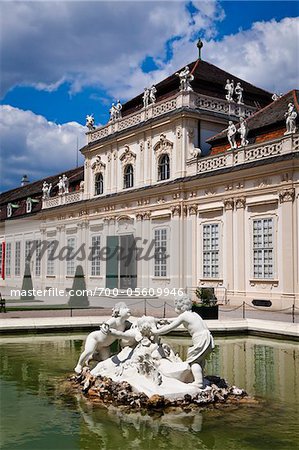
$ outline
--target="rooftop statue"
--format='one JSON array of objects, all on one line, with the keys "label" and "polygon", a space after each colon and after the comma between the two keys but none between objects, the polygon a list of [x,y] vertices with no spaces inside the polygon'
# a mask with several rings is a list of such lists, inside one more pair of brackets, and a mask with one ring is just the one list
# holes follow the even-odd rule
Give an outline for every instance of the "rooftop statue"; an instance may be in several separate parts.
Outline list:
[{"label": "rooftop statue", "polygon": [[237,103],[239,104],[243,104],[243,93],[244,89],[242,87],[240,82],[238,82],[235,88],[235,93],[237,96]]},{"label": "rooftop statue", "polygon": [[236,138],[236,134],[237,132],[236,127],[232,121],[229,121],[229,125],[227,129],[226,128],[227,134],[227,136],[230,146],[231,149],[236,149],[237,147]]},{"label": "rooftop statue", "polygon": [[156,101],[156,96],[157,90],[155,86],[153,85],[152,85],[149,91],[149,95],[151,103],[154,104]]},{"label": "rooftop statue", "polygon": [[42,199],[44,200],[49,198],[50,196],[51,191],[52,187],[52,183],[48,184],[47,181],[44,181],[43,183],[42,190],[43,196],[42,194]]},{"label": "rooftop statue", "polygon": [[295,110],[294,104],[293,103],[289,103],[288,106],[288,110],[285,114],[286,120],[286,131],[284,134],[286,135],[295,133],[297,128],[296,127],[296,123],[297,113]]},{"label": "rooftop statue", "polygon": [[275,101],[276,101],[284,95],[281,93],[280,94],[274,93],[272,96],[272,100]]},{"label": "rooftop statue", "polygon": [[86,127],[91,131],[93,131],[95,128],[94,123],[94,119],[93,115],[87,115],[86,118]]},{"label": "rooftop statue", "polygon": [[227,92],[227,93],[225,97],[228,102],[232,102],[234,101],[233,97],[234,91],[234,83],[233,79],[231,82],[229,79],[227,79],[225,87],[225,89]]},{"label": "rooftop statue", "polygon": [[238,131],[239,135],[240,133],[241,141],[241,147],[248,145],[249,141],[247,140],[248,130],[248,126],[246,121],[244,117],[240,117],[240,125]]},{"label": "rooftop statue", "polygon": [[188,66],[187,66],[180,72],[178,72],[174,74],[180,78],[180,91],[193,91],[193,90],[190,83],[194,80],[194,78],[193,73],[192,75]]},{"label": "rooftop statue", "polygon": [[59,176],[59,180],[57,184],[58,188],[58,195],[61,195],[69,193],[69,182],[68,178],[64,173],[63,176]]},{"label": "rooftop statue", "polygon": [[148,107],[149,103],[149,95],[150,93],[149,88],[144,88],[143,100],[143,104],[144,108]]},{"label": "rooftop statue", "polygon": [[114,103],[113,102],[109,111],[110,113],[110,121],[112,121],[116,120],[117,116],[117,109]]},{"label": "rooftop statue", "polygon": [[119,99],[118,101],[115,108],[116,110],[116,119],[121,119],[122,115],[121,113],[122,107],[122,105]]}]

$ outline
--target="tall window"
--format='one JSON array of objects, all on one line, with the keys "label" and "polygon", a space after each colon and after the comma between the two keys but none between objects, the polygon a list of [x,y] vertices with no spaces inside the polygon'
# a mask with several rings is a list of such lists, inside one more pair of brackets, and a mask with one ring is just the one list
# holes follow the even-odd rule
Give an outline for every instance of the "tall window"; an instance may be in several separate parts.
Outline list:
[{"label": "tall window", "polygon": [[5,270],[6,276],[11,276],[11,255],[12,245],[10,242],[6,244],[6,251],[5,262],[6,272]]},{"label": "tall window", "polygon": [[3,265],[2,261],[3,259],[3,252],[4,254],[3,249],[4,243],[2,242],[0,242],[0,277],[4,278],[3,277],[2,271]]},{"label": "tall window", "polygon": [[159,181],[169,179],[170,177],[170,159],[168,154],[164,154],[159,158],[158,169],[158,179]]},{"label": "tall window", "polygon": [[15,276],[20,276],[20,272],[21,258],[21,242],[19,241],[18,240],[15,244]]},{"label": "tall window", "polygon": [[99,276],[100,274],[100,236],[96,235],[98,236],[92,236],[92,250],[91,269],[91,275],[94,276]]},{"label": "tall window", "polygon": [[41,274],[41,240],[36,240],[35,242],[36,246],[35,255],[35,274],[36,276],[40,276]]},{"label": "tall window", "polygon": [[103,180],[103,174],[101,173],[97,174],[96,173],[95,180],[95,195],[99,195],[103,194],[104,189]]},{"label": "tall window", "polygon": [[28,263],[29,261],[29,257],[32,244],[32,241],[28,240],[26,240],[25,245],[25,263]]},{"label": "tall window", "polygon": [[167,229],[156,229],[154,235],[155,243],[155,247],[154,270],[154,277],[167,277]]},{"label": "tall window", "polygon": [[48,242],[47,255],[47,274],[48,276],[52,276],[55,275],[55,269],[53,255],[54,257],[54,241],[50,241],[52,242]]},{"label": "tall window", "polygon": [[274,250],[273,243],[273,218],[264,218],[266,219],[253,220],[253,274],[254,278],[273,278],[273,254]]},{"label": "tall window", "polygon": [[210,278],[215,278],[219,277],[219,224],[203,224],[203,277]]},{"label": "tall window", "polygon": [[134,177],[133,166],[130,164],[129,164],[125,166],[124,173],[124,188],[129,188],[133,187],[134,181]]},{"label": "tall window", "polygon": [[67,240],[68,253],[67,264],[67,271],[66,269],[67,276],[73,276],[75,273],[75,261],[74,257],[76,242],[76,238],[74,237],[69,237]]}]

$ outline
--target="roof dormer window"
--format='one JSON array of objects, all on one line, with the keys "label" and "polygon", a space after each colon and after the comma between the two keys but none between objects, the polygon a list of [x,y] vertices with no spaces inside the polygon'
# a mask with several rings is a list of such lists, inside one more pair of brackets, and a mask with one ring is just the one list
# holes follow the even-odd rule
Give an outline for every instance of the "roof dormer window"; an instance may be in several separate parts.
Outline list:
[{"label": "roof dormer window", "polygon": [[7,217],[11,217],[12,215],[12,207],[11,203],[8,203],[7,206]]},{"label": "roof dormer window", "polygon": [[32,211],[32,202],[31,198],[27,198],[26,203],[26,213],[31,213]]}]

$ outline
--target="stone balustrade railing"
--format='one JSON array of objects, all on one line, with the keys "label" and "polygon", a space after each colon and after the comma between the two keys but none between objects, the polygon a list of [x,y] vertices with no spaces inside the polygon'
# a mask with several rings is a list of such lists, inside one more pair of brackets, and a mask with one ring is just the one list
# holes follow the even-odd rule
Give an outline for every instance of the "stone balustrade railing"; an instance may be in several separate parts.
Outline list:
[{"label": "stone balustrade railing", "polygon": [[256,108],[245,105],[239,105],[233,102],[228,103],[225,99],[220,99],[203,95],[193,92],[179,92],[172,97],[148,106],[147,108],[143,108],[139,111],[123,118],[108,122],[108,124],[93,131],[87,131],[88,143],[94,142],[102,139],[117,132],[119,132],[139,124],[153,118],[157,118],[158,117],[185,106],[194,109],[214,112],[224,114],[231,117],[249,116],[256,111]]},{"label": "stone balustrade railing", "polygon": [[227,167],[231,167],[242,164],[249,163],[254,161],[288,153],[299,151],[299,134],[294,135],[290,135],[270,141],[262,145],[249,145],[245,147],[242,147],[236,150],[229,150],[225,153],[220,154],[213,156],[204,157],[199,159],[197,165],[197,173],[201,173],[215,170]]},{"label": "stone balustrade railing", "polygon": [[66,194],[58,195],[54,197],[51,197],[47,199],[43,199],[42,204],[42,209],[52,208],[55,207],[72,203],[82,200],[84,195],[83,191],[78,191],[74,192],[71,192]]}]

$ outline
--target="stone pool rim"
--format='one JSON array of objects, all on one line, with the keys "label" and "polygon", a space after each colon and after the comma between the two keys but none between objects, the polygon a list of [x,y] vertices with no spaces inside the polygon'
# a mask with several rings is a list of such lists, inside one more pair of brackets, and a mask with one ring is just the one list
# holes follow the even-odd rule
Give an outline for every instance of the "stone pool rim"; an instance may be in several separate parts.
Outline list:
[{"label": "stone pool rim", "polygon": [[[89,332],[99,327],[99,324],[107,320],[111,316],[88,316],[86,317],[74,317],[68,318],[64,317],[36,318],[16,318],[0,319],[0,335],[13,334],[23,334],[27,332],[31,334],[55,333],[70,332]],[[211,320],[207,322],[210,330],[214,336],[226,336],[239,335],[267,337],[277,339],[286,339],[294,341],[299,341],[299,325],[295,323],[290,323],[247,318],[249,319]],[[189,336],[188,332],[183,327],[181,327],[168,334],[171,336]],[[131,317],[130,320],[134,322],[138,317]]]}]

